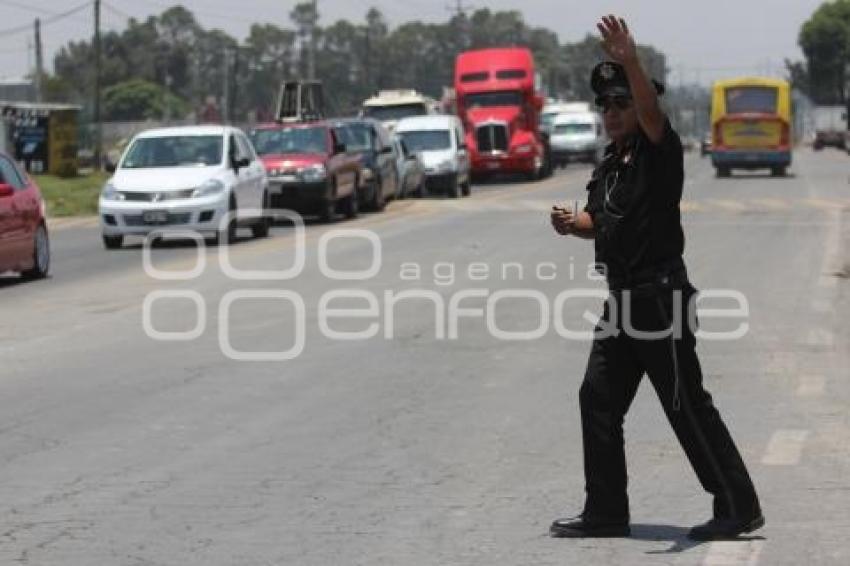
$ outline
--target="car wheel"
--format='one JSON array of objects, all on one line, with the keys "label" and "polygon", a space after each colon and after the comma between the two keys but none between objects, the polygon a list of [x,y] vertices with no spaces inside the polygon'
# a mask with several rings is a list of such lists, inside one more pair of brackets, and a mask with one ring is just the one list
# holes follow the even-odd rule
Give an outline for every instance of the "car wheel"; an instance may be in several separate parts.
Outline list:
[{"label": "car wheel", "polygon": [[269,213],[269,196],[267,191],[264,191],[262,202],[262,215],[252,227],[252,235],[256,238],[263,238],[268,237],[271,224],[271,217]]},{"label": "car wheel", "polygon": [[456,174],[449,182],[447,193],[450,198],[458,198],[459,194],[459,179]]},{"label": "car wheel", "polygon": [[417,198],[423,198],[427,195],[427,190],[426,185],[424,177],[413,191],[413,196]]},{"label": "car wheel", "polygon": [[467,178],[467,179],[461,186],[461,190],[463,197],[467,197],[471,195],[471,182],[469,178]]},{"label": "car wheel", "polygon": [[43,224],[39,224],[34,237],[33,262],[33,268],[22,273],[25,279],[38,279],[45,278],[48,274],[50,263],[50,245],[47,230]]},{"label": "car wheel", "polygon": [[784,177],[786,174],[786,168],[782,166],[776,166],[778,167],[773,167],[771,168],[771,172],[772,176],[777,177]]},{"label": "car wheel", "polygon": [[120,249],[123,244],[123,236],[117,235],[118,236],[103,235],[102,238],[105,249],[112,250]]},{"label": "car wheel", "polygon": [[731,169],[725,166],[721,166],[717,168],[717,176],[720,177],[729,177],[731,174]]},{"label": "car wheel", "polygon": [[355,187],[350,195],[343,199],[342,211],[346,218],[351,219],[356,218],[359,214],[359,200],[355,183]]},{"label": "car wheel", "polygon": [[235,214],[237,207],[235,199],[231,197],[228,211],[232,216],[226,227],[217,232],[214,238],[216,244],[220,246],[229,245],[236,241],[237,227],[237,221]]},{"label": "car wheel", "polygon": [[383,183],[381,178],[375,177],[375,186],[373,194],[370,208],[375,211],[382,211],[386,205],[386,201],[383,192]]}]

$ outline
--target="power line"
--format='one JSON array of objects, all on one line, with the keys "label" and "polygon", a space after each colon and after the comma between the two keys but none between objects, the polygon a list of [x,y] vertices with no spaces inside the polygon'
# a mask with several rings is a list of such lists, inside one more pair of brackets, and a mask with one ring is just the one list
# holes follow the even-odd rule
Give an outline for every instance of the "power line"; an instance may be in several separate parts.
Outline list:
[{"label": "power line", "polygon": [[44,15],[52,15],[56,13],[49,11],[37,6],[33,6],[19,2],[15,0],[0,0],[0,4],[1,4],[27,11],[38,13]]},{"label": "power line", "polygon": [[[41,22],[42,27],[49,25],[74,15],[88,8],[92,4],[91,0],[82,4],[63,12],[55,14],[45,19]],[[0,30],[0,36],[4,36],[6,37],[20,33],[25,32],[29,33],[32,28],[32,24],[29,23],[24,25],[14,27],[3,30]]]}]

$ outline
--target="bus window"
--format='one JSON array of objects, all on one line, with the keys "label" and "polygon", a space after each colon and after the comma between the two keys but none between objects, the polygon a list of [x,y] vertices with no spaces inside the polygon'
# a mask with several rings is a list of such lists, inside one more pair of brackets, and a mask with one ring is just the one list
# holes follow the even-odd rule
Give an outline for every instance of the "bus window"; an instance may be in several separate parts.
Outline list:
[{"label": "bus window", "polygon": [[773,87],[753,86],[747,86],[743,87],[731,87],[726,89],[726,114],[752,113],[776,114],[777,110],[777,89]]}]

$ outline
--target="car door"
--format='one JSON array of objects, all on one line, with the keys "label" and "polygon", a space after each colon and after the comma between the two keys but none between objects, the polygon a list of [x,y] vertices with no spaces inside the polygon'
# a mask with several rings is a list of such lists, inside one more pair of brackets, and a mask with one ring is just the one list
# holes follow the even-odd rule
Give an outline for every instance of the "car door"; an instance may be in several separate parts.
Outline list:
[{"label": "car door", "polygon": [[254,207],[256,205],[252,201],[251,196],[249,175],[246,172],[246,167],[235,168],[235,163],[246,157],[243,152],[238,142],[235,134],[231,133],[228,137],[228,166],[232,175],[233,183],[233,193],[236,198],[238,210],[237,217],[241,218],[244,217],[243,211]]},{"label": "car door", "polygon": [[[14,220],[12,216],[13,208],[14,193],[0,196],[0,273],[4,272],[12,268],[16,264],[17,260],[12,240],[14,227]],[[0,171],[0,184],[10,185],[1,169]]]},{"label": "car door", "polygon": [[337,198],[344,198],[357,190],[357,181],[361,167],[359,158],[351,155],[346,149],[343,134],[338,128],[328,128],[328,175],[336,180]]},{"label": "car door", "polygon": [[28,259],[29,255],[32,251],[32,241],[39,210],[39,205],[33,191],[28,190],[28,181],[23,178],[16,168],[12,161],[5,156],[0,155],[0,182],[10,185],[13,189],[12,195],[1,198],[0,210],[2,229],[2,242],[0,242],[0,249],[4,250],[1,262],[5,265],[6,270]]},{"label": "car door", "polygon": [[261,209],[263,205],[263,196],[266,186],[266,179],[265,170],[256,154],[252,145],[248,139],[241,132],[236,135],[237,144],[243,157],[249,160],[249,164],[244,171],[247,196],[253,208]]},{"label": "car door", "polygon": [[382,126],[375,124],[372,127],[373,146],[377,154],[377,160],[379,169],[381,173],[382,188],[384,196],[395,196],[398,180],[398,174],[396,169],[395,154],[393,147],[389,139]]}]

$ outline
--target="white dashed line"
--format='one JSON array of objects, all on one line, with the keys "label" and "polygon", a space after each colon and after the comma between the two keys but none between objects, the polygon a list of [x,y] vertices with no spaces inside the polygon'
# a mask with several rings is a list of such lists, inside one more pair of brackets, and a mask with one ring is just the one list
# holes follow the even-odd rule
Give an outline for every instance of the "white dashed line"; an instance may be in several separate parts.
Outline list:
[{"label": "white dashed line", "polygon": [[801,375],[796,394],[801,397],[814,397],[824,395],[826,378],[822,375]]},{"label": "white dashed line", "polygon": [[774,433],[760,462],[765,465],[778,466],[783,466],[796,465],[800,460],[805,443],[809,433],[807,430],[779,430]]},{"label": "white dashed line", "polygon": [[716,541],[711,544],[707,553],[702,563],[703,566],[755,566],[764,544],[764,540],[743,540],[741,541]]}]

